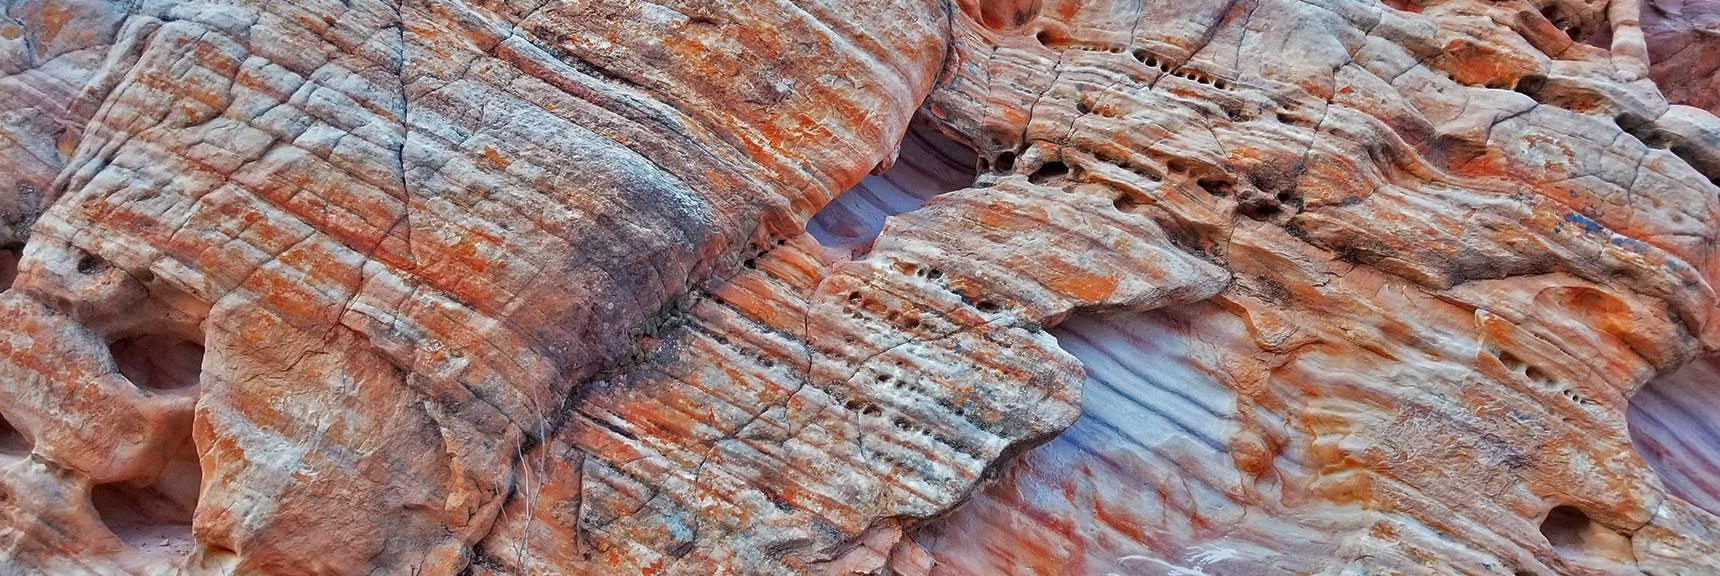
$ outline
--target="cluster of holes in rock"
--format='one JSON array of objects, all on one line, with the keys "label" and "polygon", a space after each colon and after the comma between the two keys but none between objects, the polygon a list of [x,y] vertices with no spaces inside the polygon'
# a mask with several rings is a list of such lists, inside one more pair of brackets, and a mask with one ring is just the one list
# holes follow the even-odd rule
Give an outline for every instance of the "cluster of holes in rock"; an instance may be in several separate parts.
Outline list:
[{"label": "cluster of holes in rock", "polygon": [[[918,330],[922,325],[920,314],[916,311],[903,312],[895,310],[886,310],[884,318],[885,322],[898,330],[907,331]],[[843,308],[843,312],[856,320],[862,320],[866,317],[859,311],[863,309],[872,309],[871,304],[877,301],[865,299],[860,291],[852,291],[847,298],[850,305]]]},{"label": "cluster of holes in rock", "polygon": [[[875,403],[851,397],[842,392],[845,386],[839,382],[829,382],[824,387],[812,386],[840,402],[846,410],[869,417],[884,418],[884,409]],[[984,456],[976,446],[937,434],[928,427],[916,424],[909,426],[903,417],[896,416],[890,420],[899,429],[924,435],[941,444],[946,445],[974,459],[980,459]],[[715,332],[699,330],[720,345],[730,348],[768,368],[775,364],[764,352],[734,343],[728,338]],[[984,423],[972,419],[953,401],[934,394],[922,386],[913,386],[916,392],[932,399],[975,427],[986,429]],[[919,328],[919,319],[891,310],[885,317],[899,328],[910,330]],[[870,301],[859,291],[852,291],[848,296],[849,307],[843,309],[857,319],[864,318],[854,307],[863,307]],[[937,269],[910,265],[913,275],[936,282],[943,278],[943,272]],[[904,386],[904,381],[879,373],[878,380],[900,390]],[[981,301],[981,308],[995,311],[997,306],[989,301]],[[720,298],[704,293],[718,304],[725,305]],[[896,362],[898,368],[905,368],[905,362]]]},{"label": "cluster of holes in rock", "polygon": [[1178,77],[1221,90],[1231,90],[1235,82],[1202,71],[1178,65],[1169,59],[1156,56],[1144,49],[1137,48],[1132,51],[1133,56],[1137,61],[1150,68],[1156,68],[1162,73]]},{"label": "cluster of holes in rock", "polygon": [[[902,377],[880,372],[874,376],[877,382],[899,390],[911,391],[934,400],[939,405],[975,427],[995,434],[985,423],[974,419],[954,401],[923,386],[918,381],[910,382]],[[958,296],[975,309],[988,314],[1000,311],[1002,307],[990,299],[976,298],[951,290],[945,283],[945,273],[940,269],[909,263],[902,263],[897,267],[901,272],[926,280],[937,286]],[[825,392],[843,402],[846,410],[867,416],[881,417],[884,411],[874,403],[846,397],[840,392],[841,384],[832,382]],[[974,458],[980,458],[981,453],[977,448],[934,433],[928,428],[916,425],[910,429],[932,436],[938,441]],[[844,311],[857,319],[865,317],[858,311],[875,302],[864,293],[856,290],[849,293]],[[907,319],[897,327],[911,329],[919,327],[920,321],[892,311],[885,315],[887,320]],[[899,361],[895,364],[899,370],[905,370],[906,364]],[[1012,347],[1007,342],[997,341],[998,345],[1005,348]]]},{"label": "cluster of holes in rock", "polygon": [[[944,273],[938,269],[909,263],[902,267],[904,272],[924,279],[962,298],[965,303],[982,313],[995,314],[1003,307],[991,299],[979,298],[950,289],[944,282]],[[898,415],[889,420],[897,429],[926,436],[974,459],[983,459],[983,451],[967,442],[961,442],[938,434],[930,428]],[[876,403],[856,398],[845,398],[842,383],[832,382],[823,387],[814,386],[841,403],[846,410],[869,417],[884,418],[885,410]],[[977,428],[993,433],[985,421],[976,420],[951,399],[936,395],[920,386],[914,386],[915,390],[933,399],[935,403]],[[900,329],[913,330],[922,326],[917,313],[892,311],[885,313],[885,320]],[[774,363],[761,353],[746,349],[713,332],[700,331],[720,344],[734,349],[768,367]],[[869,301],[860,291],[853,291],[848,296],[849,305],[842,310],[856,320],[865,318],[858,308],[864,308]],[[1002,173],[1013,171],[1016,158],[1015,151],[1005,151],[985,164]],[[1041,179],[1059,178],[1068,174],[1068,167],[1060,162],[1050,162],[1041,166],[1035,174]],[[759,259],[766,250],[755,249],[742,260],[742,267],[751,270],[759,269]],[[880,374],[880,379],[902,389],[904,381]],[[720,305],[727,305],[721,298],[700,290],[700,295]],[[1011,346],[1006,342],[998,342],[1003,348]],[[785,241],[778,240],[776,245],[781,246]]]},{"label": "cluster of holes in rock", "polygon": [[955,290],[948,285],[944,272],[938,268],[922,266],[912,263],[900,263],[900,271],[906,274],[925,279],[935,286],[959,297],[964,303],[984,314],[997,314],[1004,307],[994,300],[970,294],[965,291]]},{"label": "cluster of holes in rock", "polygon": [[[1269,196],[1238,198],[1238,213],[1258,221],[1268,220],[1282,213],[1300,213],[1303,209],[1303,198],[1294,190],[1281,190]],[[1164,164],[1166,175],[1177,175],[1194,180],[1198,186],[1213,197],[1236,197],[1236,181],[1221,171],[1210,171],[1195,178],[1196,172],[1185,160],[1166,157],[1161,154],[1153,157]],[[1118,157],[1106,150],[1091,150],[1094,158],[1135,174],[1151,182],[1163,182],[1166,177],[1138,167],[1128,159]],[[1069,168],[1063,161],[1047,161],[1029,175],[1029,181],[1038,184],[1046,184],[1070,174]],[[1293,104],[1284,104],[1277,110],[1276,119],[1283,123],[1307,127],[1311,127],[1313,122],[1293,115],[1299,108]],[[1015,153],[1011,151],[1001,152],[993,163],[999,171],[1006,172],[1014,168]],[[1113,207],[1120,211],[1129,212],[1141,204],[1126,193],[1114,200]],[[1087,114],[1095,109],[1085,98],[1077,106],[1077,110]]]},{"label": "cluster of holes in rock", "polygon": [[847,297],[847,305],[841,310],[855,320],[863,320],[865,316],[861,314],[861,310],[884,311],[884,321],[899,330],[910,331],[919,329],[922,325],[921,314],[916,310],[900,311],[887,308],[882,302],[868,298],[861,291],[851,291]]},{"label": "cluster of holes in rock", "polygon": [[1509,371],[1531,382],[1548,389],[1558,389],[1561,395],[1572,402],[1585,407],[1599,406],[1598,402],[1582,396],[1568,386],[1562,386],[1559,380],[1546,373],[1543,369],[1527,363],[1508,351],[1499,351],[1496,356],[1500,363]]},{"label": "cluster of holes in rock", "polygon": [[[1138,61],[1150,68],[1223,90],[1231,90],[1236,85],[1233,81],[1181,66],[1170,59],[1157,56],[1143,48],[1126,49],[1120,46],[1097,46],[1056,39],[1049,30],[1041,30],[1037,36],[1042,45],[1049,47],[1070,46],[1083,51],[1105,51],[1121,54],[1127,51]],[[1293,191],[1280,191],[1269,197],[1247,199],[1238,203],[1238,213],[1253,220],[1265,221],[1285,212],[1302,212],[1302,199]],[[1274,119],[1283,124],[1305,127],[1315,127],[1315,122],[1299,114],[1299,107],[1292,103],[1283,103],[1274,109]],[[1217,176],[1198,180],[1197,185],[1216,197],[1233,197],[1235,182],[1227,177]],[[1068,173],[1068,167],[1061,162],[1047,162],[1028,177],[1031,182],[1044,184]],[[1128,161],[1107,156],[1101,151],[1093,151],[1099,159],[1156,182],[1162,181],[1164,177],[1135,168]],[[1097,108],[1089,96],[1084,95],[1076,105],[1076,111],[1082,114],[1098,113],[1108,117],[1116,117],[1117,110]],[[1013,172],[1016,155],[1014,151],[1004,151],[989,163],[996,172]],[[1113,203],[1116,209],[1127,212],[1139,206],[1138,201],[1124,194]],[[1188,175],[1187,169],[1179,169],[1172,160],[1167,167],[1168,172]],[[1233,121],[1241,119],[1241,111],[1231,113]]]},{"label": "cluster of holes in rock", "polygon": [[[911,422],[901,416],[895,416],[889,421],[898,429],[923,435],[974,459],[983,459],[983,453],[977,446],[938,434],[929,427]],[[846,410],[869,417],[884,418],[884,408],[872,402],[850,397],[843,393],[843,383],[831,382],[822,387],[812,386],[841,402]],[[720,345],[733,349],[767,367],[774,366],[774,362],[766,354],[735,343],[725,336],[711,331],[699,331]],[[971,425],[990,432],[984,422],[974,420],[954,402],[919,386],[914,386],[916,391],[930,398]],[[938,269],[908,263],[903,268],[904,272],[932,282],[943,288],[944,273]],[[911,312],[906,314],[892,310],[886,313],[885,319],[900,329],[911,330],[919,328],[921,323],[916,314]],[[861,291],[851,291],[847,298],[849,305],[842,310],[858,320],[864,317],[856,307],[863,308],[871,301]],[[969,304],[984,312],[994,313],[1001,309],[994,301],[982,299]],[[898,389],[903,388],[905,382],[880,373],[879,380]],[[721,298],[702,290],[697,292],[719,305],[728,306]],[[897,368],[905,368],[905,362],[896,362]]]},{"label": "cluster of holes in rock", "polygon": [[[752,346],[734,342],[724,335],[716,331],[710,330],[697,323],[686,324],[691,329],[710,339],[719,345],[727,348],[742,356],[750,359],[760,366],[766,369],[776,368],[776,359],[763,350]],[[763,332],[774,334],[786,338],[790,338],[765,325],[750,322],[750,326]]]},{"label": "cluster of holes in rock", "polygon": [[[750,359],[763,368],[770,369],[777,367],[777,360],[771,354],[760,348],[733,341],[718,331],[711,330],[696,322],[683,322],[677,326],[688,328],[704,336],[719,345],[727,348],[742,356]],[[746,322],[749,328],[792,342],[801,342],[800,338],[780,331],[766,324],[755,321],[719,297],[707,291],[700,289],[694,291],[696,298],[709,300],[715,305],[725,307],[733,311]]]},{"label": "cluster of holes in rock", "polygon": [[[936,443],[950,448],[973,459],[983,459],[983,451],[972,443],[944,435],[924,424],[917,422],[908,414],[896,411],[886,419],[884,409],[874,402],[847,396],[841,383],[830,382],[826,393],[841,403],[846,411],[864,416],[888,421],[892,426],[903,432],[923,436]],[[877,383],[902,392],[912,392],[935,402],[971,426],[992,434],[999,434],[982,421],[976,420],[952,400],[939,393],[941,389],[925,385],[917,379],[894,375],[879,371],[874,377]],[[906,363],[898,360],[895,364],[897,371],[905,371]]]},{"label": "cluster of holes in rock", "polygon": [[1150,68],[1158,69],[1162,74],[1168,74],[1222,90],[1231,90],[1235,82],[1205,72],[1184,67],[1167,58],[1160,57],[1143,48],[1132,48],[1120,45],[1098,45],[1073,41],[1058,40],[1049,30],[1042,30],[1035,35],[1040,44],[1050,48],[1067,47],[1082,51],[1121,54],[1128,53],[1138,62]]}]

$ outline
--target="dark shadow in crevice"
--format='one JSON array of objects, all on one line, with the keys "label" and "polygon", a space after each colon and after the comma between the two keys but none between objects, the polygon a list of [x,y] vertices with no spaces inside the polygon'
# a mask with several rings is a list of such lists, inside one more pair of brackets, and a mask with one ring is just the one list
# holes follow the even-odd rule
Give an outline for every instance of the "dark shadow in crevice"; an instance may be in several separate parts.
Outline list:
[{"label": "dark shadow in crevice", "polygon": [[1625,132],[1636,138],[1647,147],[1666,151],[1677,157],[1712,183],[1720,186],[1720,155],[1709,150],[1699,138],[1693,140],[1690,136],[1666,129],[1669,119],[1651,120],[1636,114],[1620,113],[1614,116],[1616,124]]},{"label": "dark shadow in crevice", "polygon": [[33,449],[33,445],[29,438],[16,428],[2,416],[0,416],[0,460],[7,458],[20,458],[27,457]]},{"label": "dark shadow in crevice", "polygon": [[1037,184],[1044,185],[1066,177],[1070,174],[1070,170],[1066,164],[1060,161],[1049,161],[1041,165],[1029,178],[1030,182]]},{"label": "dark shadow in crevice", "polygon": [[17,277],[19,263],[23,248],[21,244],[0,245],[0,291],[8,290]]},{"label": "dark shadow in crevice", "polygon": [[850,250],[856,256],[870,250],[871,243],[881,231],[886,217],[917,209],[933,196],[972,186],[978,175],[979,157],[971,148],[947,137],[935,128],[917,123],[904,137],[897,160],[890,169],[880,175],[868,176],[830,202],[809,222],[807,230],[825,247]]}]

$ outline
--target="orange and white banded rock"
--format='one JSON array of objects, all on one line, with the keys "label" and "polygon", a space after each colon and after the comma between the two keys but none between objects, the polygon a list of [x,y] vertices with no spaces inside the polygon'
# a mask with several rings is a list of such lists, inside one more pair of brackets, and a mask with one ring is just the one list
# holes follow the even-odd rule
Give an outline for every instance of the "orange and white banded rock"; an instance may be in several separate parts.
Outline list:
[{"label": "orange and white banded rock", "polygon": [[820,0],[769,2],[17,0],[0,16],[0,381],[0,574],[1307,574],[1692,575],[1720,573],[1714,362],[1720,354],[1714,279],[1720,276],[1720,120],[1713,116],[1712,3],[1696,0]]}]

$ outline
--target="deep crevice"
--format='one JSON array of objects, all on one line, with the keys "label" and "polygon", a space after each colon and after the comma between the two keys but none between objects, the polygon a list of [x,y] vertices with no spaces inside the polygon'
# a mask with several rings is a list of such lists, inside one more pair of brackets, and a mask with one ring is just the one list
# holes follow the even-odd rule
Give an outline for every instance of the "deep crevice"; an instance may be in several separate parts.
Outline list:
[{"label": "deep crevice", "polygon": [[869,250],[871,242],[881,231],[887,217],[917,209],[933,196],[972,186],[979,173],[980,158],[971,148],[951,139],[933,127],[916,124],[904,137],[898,157],[892,167],[881,175],[869,176],[831,201],[808,224],[807,229],[821,245],[831,248],[847,248],[857,255]]}]

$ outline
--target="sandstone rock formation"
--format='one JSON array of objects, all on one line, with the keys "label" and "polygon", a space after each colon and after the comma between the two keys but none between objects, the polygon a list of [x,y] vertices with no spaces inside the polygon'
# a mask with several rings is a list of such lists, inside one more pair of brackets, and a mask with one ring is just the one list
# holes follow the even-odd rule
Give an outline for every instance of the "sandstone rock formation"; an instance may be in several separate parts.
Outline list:
[{"label": "sandstone rock formation", "polygon": [[0,318],[0,574],[1311,574],[1692,575],[1720,573],[1719,460],[1715,239],[1720,223],[1720,120],[1714,116],[1714,3],[1697,0],[1096,0],[872,0],[779,2],[14,0],[0,17]]}]

